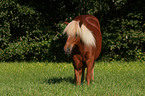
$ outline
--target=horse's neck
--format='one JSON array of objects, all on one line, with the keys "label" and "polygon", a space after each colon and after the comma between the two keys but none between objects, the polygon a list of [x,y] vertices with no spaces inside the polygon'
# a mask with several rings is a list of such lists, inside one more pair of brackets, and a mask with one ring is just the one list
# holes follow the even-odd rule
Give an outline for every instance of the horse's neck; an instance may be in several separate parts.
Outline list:
[{"label": "horse's neck", "polygon": [[76,44],[78,51],[78,52],[81,56],[83,54],[83,50],[85,47],[85,45],[83,44],[84,43],[79,40]]}]

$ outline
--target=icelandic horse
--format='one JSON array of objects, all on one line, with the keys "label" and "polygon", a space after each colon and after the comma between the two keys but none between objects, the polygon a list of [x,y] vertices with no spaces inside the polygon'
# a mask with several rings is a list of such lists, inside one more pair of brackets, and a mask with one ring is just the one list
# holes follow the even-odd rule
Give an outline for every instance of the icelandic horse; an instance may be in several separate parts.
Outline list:
[{"label": "icelandic horse", "polygon": [[[90,80],[94,80],[94,65],[95,61],[98,57],[101,51],[102,43],[102,37],[100,29],[100,25],[98,20],[95,16],[89,15],[80,15],[75,18],[69,23],[68,24],[64,30],[64,32],[62,32],[67,34],[67,40],[65,45],[64,48],[65,53],[73,55],[72,56],[73,60],[73,64],[75,72],[75,76],[76,84],[79,85],[81,84],[81,75],[82,77],[82,82],[84,79],[84,74],[86,66],[87,68],[87,72],[86,76],[87,84],[88,86],[90,84]],[[65,23],[67,23],[66,21]]]}]

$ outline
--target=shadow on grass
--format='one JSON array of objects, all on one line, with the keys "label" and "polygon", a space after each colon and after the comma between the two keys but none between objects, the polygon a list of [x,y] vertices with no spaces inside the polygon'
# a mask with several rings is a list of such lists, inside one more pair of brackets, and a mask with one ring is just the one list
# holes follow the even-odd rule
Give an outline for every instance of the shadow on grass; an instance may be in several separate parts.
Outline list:
[{"label": "shadow on grass", "polygon": [[70,77],[63,77],[65,78],[61,77],[55,77],[51,78],[44,80],[44,83],[51,84],[61,83],[64,82],[68,82],[72,84],[75,84],[75,82],[74,78]]}]

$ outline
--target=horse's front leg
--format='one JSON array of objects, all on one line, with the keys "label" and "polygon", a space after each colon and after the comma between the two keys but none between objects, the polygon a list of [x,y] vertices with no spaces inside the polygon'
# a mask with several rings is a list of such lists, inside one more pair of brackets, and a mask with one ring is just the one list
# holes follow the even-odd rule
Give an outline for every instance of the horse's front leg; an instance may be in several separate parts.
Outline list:
[{"label": "horse's front leg", "polygon": [[94,69],[94,60],[95,59],[91,58],[89,59],[88,59],[86,63],[87,67],[87,72],[86,76],[87,84],[88,86],[90,84],[90,80],[93,79],[94,79],[94,71],[93,73]]},{"label": "horse's front leg", "polygon": [[75,77],[76,83],[77,85],[81,85],[81,79],[82,69],[79,70],[75,69]]},{"label": "horse's front leg", "polygon": [[83,64],[82,63],[81,56],[79,55],[74,55],[73,58],[73,63],[75,70],[75,76],[76,84],[79,85],[81,84],[81,77],[83,69],[82,70]]},{"label": "horse's front leg", "polygon": [[76,84],[79,85],[81,84],[82,81],[83,83],[84,79],[85,71],[85,67],[83,67],[79,70],[75,69],[75,76]]}]

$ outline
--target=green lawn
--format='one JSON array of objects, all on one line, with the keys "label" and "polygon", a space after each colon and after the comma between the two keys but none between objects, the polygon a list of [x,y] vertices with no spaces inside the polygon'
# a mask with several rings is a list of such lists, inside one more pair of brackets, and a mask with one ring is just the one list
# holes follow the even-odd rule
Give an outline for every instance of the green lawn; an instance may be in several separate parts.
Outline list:
[{"label": "green lawn", "polygon": [[84,84],[80,86],[76,86],[74,82],[74,72],[72,64],[64,63],[58,63],[60,64],[54,63],[30,63],[22,62],[20,63],[17,62],[13,63],[0,63],[0,96],[145,96],[145,62],[96,62],[95,67],[95,81],[90,84],[90,87],[85,84]]}]

